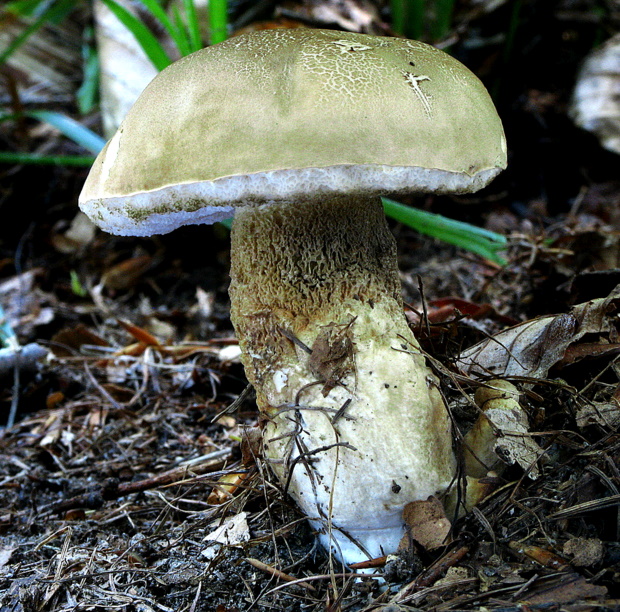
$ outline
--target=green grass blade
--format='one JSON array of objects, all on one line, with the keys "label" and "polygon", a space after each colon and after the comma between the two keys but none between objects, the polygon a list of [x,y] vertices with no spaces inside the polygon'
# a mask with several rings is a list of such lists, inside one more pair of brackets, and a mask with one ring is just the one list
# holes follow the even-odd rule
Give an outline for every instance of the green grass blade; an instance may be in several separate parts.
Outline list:
[{"label": "green grass blade", "polygon": [[29,111],[25,113],[26,115],[48,123],[63,133],[64,135],[89,151],[96,154],[102,149],[105,144],[105,140],[75,120],[63,114],[52,111],[38,110],[40,111]]},{"label": "green grass blade", "polygon": [[7,164],[53,165],[87,167],[91,167],[95,159],[93,156],[65,156],[61,155],[55,156],[45,156],[29,153],[6,152],[0,151],[0,163]]},{"label": "green grass blade", "polygon": [[397,221],[406,225],[421,233],[440,239],[448,243],[469,250],[501,265],[505,265],[506,260],[496,253],[506,248],[507,240],[503,235],[480,228],[467,223],[456,221],[436,214],[430,213],[404,205],[386,198],[382,198],[383,203],[386,214]]},{"label": "green grass blade", "polygon": [[[194,0],[183,0],[186,20],[187,20],[187,29],[188,29],[191,51],[196,51],[202,48],[202,43],[198,18],[195,5]],[[224,28],[226,28],[226,15],[227,7],[225,5],[224,9]]]},{"label": "green grass blade", "polygon": [[227,37],[227,0],[210,0],[209,5],[209,14],[210,44],[212,45],[224,41]]},{"label": "green grass blade", "polygon": [[144,23],[137,18],[125,8],[121,6],[114,0],[101,0],[118,19],[124,26],[128,28],[156,69],[160,71],[167,67],[171,62],[171,60],[157,39]]},{"label": "green grass blade", "polygon": [[420,39],[424,38],[425,31],[426,13],[425,0],[403,0],[405,7],[405,14],[404,35],[413,39]]},{"label": "green grass blade", "polygon": [[175,44],[181,55],[187,55],[189,52],[189,45],[187,44],[187,40],[182,28],[178,27],[178,24],[174,24],[170,19],[168,15],[161,5],[158,0],[141,0],[142,3],[164,28]]},{"label": "green grass blade", "polygon": [[454,9],[455,0],[434,0],[434,6],[435,18],[431,30],[432,41],[437,41],[441,40],[447,36],[451,29]]},{"label": "green grass blade", "polygon": [[[18,36],[7,47],[0,55],[0,65],[6,62],[11,55],[20,47],[25,43],[28,38],[48,21],[55,21],[65,16],[73,7],[77,0],[60,0],[56,2],[51,2],[47,8],[38,16],[34,22],[30,25]],[[9,10],[8,6],[5,10]]]},{"label": "green grass blade", "polygon": [[178,34],[179,39],[177,43],[177,48],[182,56],[186,56],[192,52],[191,43],[185,22],[184,22],[177,5],[173,5],[171,8],[174,21]]},{"label": "green grass blade", "polygon": [[14,1],[7,3],[4,10],[8,13],[24,16],[34,16],[41,11],[41,7],[45,4],[51,4],[50,0],[46,2],[43,0],[14,0]]},{"label": "green grass blade", "polygon": [[98,55],[93,44],[89,44],[88,40],[92,39],[92,27],[85,32],[85,41],[82,48],[83,66],[83,73],[82,82],[76,93],[76,99],[79,110],[82,115],[86,114],[92,110],[96,103],[99,87],[99,62]]},{"label": "green grass blade", "polygon": [[404,0],[390,0],[391,20],[391,27],[395,34],[403,35],[405,28],[405,4]]}]

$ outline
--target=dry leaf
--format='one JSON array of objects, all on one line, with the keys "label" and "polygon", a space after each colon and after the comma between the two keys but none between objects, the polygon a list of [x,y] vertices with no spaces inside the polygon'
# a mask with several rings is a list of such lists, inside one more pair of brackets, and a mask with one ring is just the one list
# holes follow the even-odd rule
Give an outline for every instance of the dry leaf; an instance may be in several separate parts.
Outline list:
[{"label": "dry leaf", "polygon": [[237,546],[250,540],[250,532],[247,520],[248,512],[242,512],[228,519],[222,524],[217,526],[214,531],[207,535],[204,539],[208,544],[201,554],[210,559],[215,557],[222,546]]},{"label": "dry leaf", "polygon": [[526,470],[531,478],[537,478],[539,472],[536,463],[541,450],[529,434],[529,425],[526,413],[521,407],[518,400],[519,392],[511,383],[501,380],[494,380],[477,390],[475,400],[483,412],[469,433],[465,436],[464,457],[467,475],[479,478],[484,477],[489,470],[500,471],[504,464],[512,464],[516,463]]},{"label": "dry leaf", "polygon": [[597,49],[590,53],[584,62],[579,73],[573,94],[570,110],[570,115],[578,126],[595,134],[603,147],[616,153],[620,153],[620,105],[617,94],[620,90],[620,34],[616,34]]},{"label": "dry leaf", "polygon": [[568,347],[587,334],[598,334],[611,331],[611,315],[618,308],[620,296],[620,287],[617,287],[609,297],[594,300],[574,306],[569,313],[564,314],[543,316],[505,330],[481,342],[461,353],[457,361],[460,368],[471,375],[518,376],[536,378],[545,378],[550,368],[562,360]]},{"label": "dry leaf", "polygon": [[16,549],[16,547],[4,547],[0,549],[0,569],[7,565],[11,558],[12,554]]},{"label": "dry leaf", "polygon": [[149,255],[141,255],[123,261],[106,270],[102,276],[101,283],[109,290],[125,290],[134,286],[138,281],[154,264],[154,258]]},{"label": "dry leaf", "polygon": [[87,345],[105,347],[109,347],[109,343],[80,323],[71,327],[64,328],[55,334],[52,338],[51,349],[55,356],[60,357],[67,357],[79,354],[82,346]]},{"label": "dry leaf", "polygon": [[571,561],[572,565],[580,567],[589,567],[598,563],[603,559],[603,542],[597,538],[572,538],[565,543],[563,547],[563,552]]},{"label": "dry leaf", "polygon": [[607,593],[607,588],[603,586],[599,586],[589,583],[585,577],[575,573],[558,575],[554,583],[549,584],[547,581],[542,587],[526,593],[521,598],[531,604],[551,604],[550,608],[560,609],[559,604],[567,604],[579,601],[605,597]]},{"label": "dry leaf", "polygon": [[[71,18],[59,19],[47,19],[38,27],[4,59],[3,66],[4,79],[0,79],[0,93],[4,102],[10,98],[7,85],[9,73],[19,85],[19,95],[22,105],[42,106],[48,104],[60,105],[64,103],[74,103],[76,90],[79,82],[75,75],[80,74],[83,67],[83,59],[79,50],[84,41],[83,26]],[[9,3],[5,1],[0,4],[0,48],[3,52],[31,27],[34,19],[30,17],[14,15],[3,9]]]},{"label": "dry leaf", "polygon": [[54,308],[47,304],[55,303],[55,299],[51,294],[46,294],[39,290],[36,284],[37,275],[41,274],[42,270],[36,268],[4,280],[0,284],[0,305],[4,311],[6,321],[16,334],[22,337],[30,337],[35,335],[35,327],[48,324],[53,321],[55,315]]},{"label": "dry leaf", "polygon": [[537,546],[524,544],[518,542],[512,541],[508,543],[509,548],[518,555],[523,555],[545,567],[555,570],[560,571],[569,567],[569,565],[566,559],[564,559],[548,549]]},{"label": "dry leaf", "polygon": [[595,402],[586,404],[577,410],[575,417],[577,426],[582,429],[589,426],[596,425],[616,429],[620,424],[620,406],[616,400],[611,402]]},{"label": "dry leaf", "polygon": [[248,477],[250,475],[246,472],[241,473],[236,473],[226,474],[220,477],[217,483],[212,490],[207,499],[207,504],[218,505],[229,501],[234,494]]},{"label": "dry leaf", "polygon": [[435,586],[442,586],[453,584],[455,585],[469,578],[469,572],[466,567],[456,566],[449,567],[444,577],[439,579],[435,582]]},{"label": "dry leaf", "polygon": [[73,219],[68,229],[63,233],[54,233],[51,237],[51,242],[53,246],[57,251],[68,254],[77,252],[87,245],[91,243],[94,238],[96,230],[96,225],[84,214],[80,210]]},{"label": "dry leaf", "polygon": [[401,547],[408,545],[408,539],[409,535],[424,548],[430,551],[445,545],[449,542],[449,536],[451,524],[446,515],[443,503],[432,495],[426,500],[420,500],[407,503],[403,511],[403,518],[408,530],[401,543]]}]

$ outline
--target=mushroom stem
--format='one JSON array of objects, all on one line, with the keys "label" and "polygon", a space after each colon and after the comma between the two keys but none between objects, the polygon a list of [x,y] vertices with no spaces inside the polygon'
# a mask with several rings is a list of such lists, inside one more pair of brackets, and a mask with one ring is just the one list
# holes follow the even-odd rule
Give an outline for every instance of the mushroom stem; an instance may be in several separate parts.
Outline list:
[{"label": "mushroom stem", "polygon": [[246,374],[256,390],[258,405],[264,415],[264,455],[283,486],[310,519],[326,547],[331,548],[342,561],[352,563],[395,551],[404,532],[402,510],[406,503],[446,491],[455,472],[449,418],[435,381],[403,316],[394,239],[388,230],[379,198],[347,196],[307,202],[285,202],[239,209],[232,228],[231,315],[240,343]]}]

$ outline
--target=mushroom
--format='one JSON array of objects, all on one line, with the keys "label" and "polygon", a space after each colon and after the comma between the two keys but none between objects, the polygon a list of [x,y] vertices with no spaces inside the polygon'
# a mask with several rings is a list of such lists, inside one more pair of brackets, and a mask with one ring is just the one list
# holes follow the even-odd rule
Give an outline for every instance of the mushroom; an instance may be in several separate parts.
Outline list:
[{"label": "mushroom", "polygon": [[80,206],[102,229],[116,234],[140,236],[169,232],[182,225],[212,223],[234,215],[231,240],[231,317],[237,334],[247,377],[254,387],[262,415],[264,455],[282,485],[309,518],[325,546],[347,564],[395,551],[404,530],[401,511],[408,502],[447,492],[455,473],[450,422],[437,384],[403,315],[395,242],[385,222],[380,193],[470,193],[488,184],[506,165],[506,145],[500,120],[485,88],[471,72],[447,54],[417,41],[332,31],[299,29],[262,31],[234,38],[186,57],[160,73],[146,89],[95,162],[80,197]]}]

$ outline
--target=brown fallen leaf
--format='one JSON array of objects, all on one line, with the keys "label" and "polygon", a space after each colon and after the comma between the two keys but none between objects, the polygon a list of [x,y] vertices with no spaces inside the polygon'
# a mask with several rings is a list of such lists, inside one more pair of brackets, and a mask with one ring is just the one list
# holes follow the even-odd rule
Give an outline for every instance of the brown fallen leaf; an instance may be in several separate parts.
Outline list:
[{"label": "brown fallen leaf", "polygon": [[110,346],[108,342],[101,337],[90,330],[84,324],[78,324],[74,326],[63,328],[52,337],[52,342],[50,348],[56,357],[67,357],[79,354],[81,346],[88,345],[106,347]]},{"label": "brown fallen leaf", "polygon": [[508,543],[509,548],[518,555],[523,555],[535,561],[541,565],[548,568],[560,571],[570,567],[568,561],[553,552],[541,547],[523,544],[513,541]]},{"label": "brown fallen leaf", "polygon": [[78,212],[72,221],[68,229],[62,233],[57,232],[51,234],[50,241],[53,247],[58,251],[65,254],[76,253],[92,242],[94,238],[96,228],[92,221],[82,212]]},{"label": "brown fallen leaf", "polygon": [[521,597],[520,601],[527,601],[528,604],[551,604],[557,609],[558,604],[567,604],[580,601],[601,598],[605,597],[607,593],[607,588],[589,583],[586,578],[576,573],[560,574],[553,581],[526,593]]},{"label": "brown fallen leaf", "polygon": [[238,473],[232,473],[223,475],[218,479],[217,483],[213,488],[207,499],[207,504],[220,505],[230,500],[250,474],[247,472],[240,472]]},{"label": "brown fallen leaf", "polygon": [[141,255],[123,261],[106,270],[102,276],[101,283],[109,290],[115,291],[128,289],[134,286],[138,281],[154,264],[154,258],[149,255]]},{"label": "brown fallen leaf", "polygon": [[17,548],[16,546],[5,546],[0,549],[0,568],[5,567],[9,562],[13,553]]},{"label": "brown fallen leaf", "polygon": [[118,323],[140,343],[148,346],[161,347],[161,344],[157,338],[144,329],[127,321],[117,319]]},{"label": "brown fallen leaf", "polygon": [[604,551],[603,542],[597,538],[585,538],[579,537],[577,538],[572,538],[565,543],[563,547],[563,554],[571,559],[571,564],[578,567],[589,567],[598,563],[602,560]]},{"label": "brown fallen leaf", "polygon": [[587,403],[578,408],[575,415],[577,426],[581,429],[594,425],[615,429],[620,425],[620,402],[614,397],[610,402],[597,402]]},{"label": "brown fallen leaf", "polygon": [[574,306],[569,313],[539,317],[503,331],[481,342],[461,353],[457,360],[459,367],[471,375],[517,376],[535,378],[545,378],[551,368],[563,359],[568,348],[587,334],[604,334],[612,331],[614,314],[620,306],[620,285],[608,297],[593,300]]},{"label": "brown fallen leaf", "polygon": [[449,536],[451,524],[446,515],[443,503],[432,495],[426,500],[421,500],[410,502],[406,505],[403,511],[403,516],[408,532],[401,541],[400,547],[407,547],[409,543],[409,536],[427,550],[434,550],[449,543]]}]

